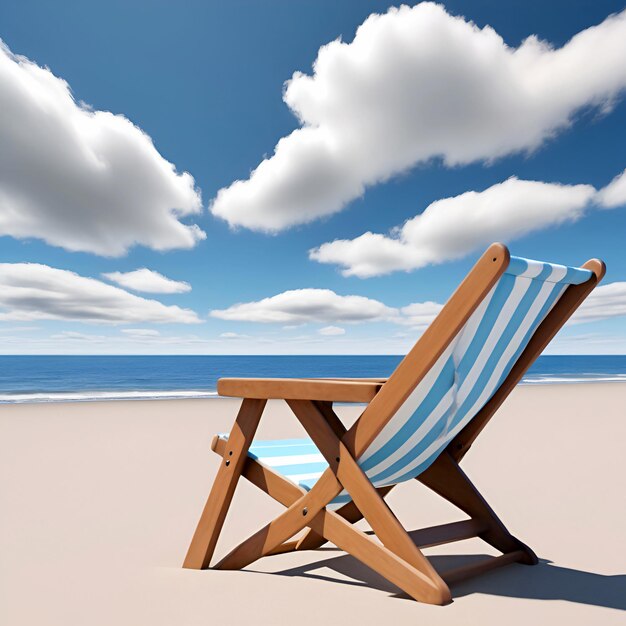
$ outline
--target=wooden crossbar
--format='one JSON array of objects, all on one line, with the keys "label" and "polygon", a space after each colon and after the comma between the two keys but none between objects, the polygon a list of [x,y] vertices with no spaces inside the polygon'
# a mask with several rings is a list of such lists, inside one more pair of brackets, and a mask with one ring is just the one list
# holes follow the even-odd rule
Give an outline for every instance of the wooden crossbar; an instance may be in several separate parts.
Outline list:
[{"label": "wooden crossbar", "polygon": [[[427,548],[477,537],[488,528],[481,520],[470,519],[409,531],[409,534],[416,545],[420,548]],[[375,535],[374,530],[366,530],[365,533]]]},{"label": "wooden crossbar", "polygon": [[476,563],[452,569],[442,573],[442,577],[448,585],[452,585],[493,570],[513,563],[523,563],[525,556],[523,550],[517,550],[497,556],[483,559]]}]

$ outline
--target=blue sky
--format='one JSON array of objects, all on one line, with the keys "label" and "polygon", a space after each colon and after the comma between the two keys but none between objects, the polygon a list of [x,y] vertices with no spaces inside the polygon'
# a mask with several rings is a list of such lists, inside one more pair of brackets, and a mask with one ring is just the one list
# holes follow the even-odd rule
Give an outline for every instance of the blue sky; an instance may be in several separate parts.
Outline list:
[{"label": "blue sky", "polygon": [[[206,235],[164,233],[170,222],[143,229],[136,197],[149,222],[154,202],[167,199],[149,171],[130,202],[123,193],[108,196],[117,179],[109,178],[99,210],[83,224],[46,197],[86,194],[70,185],[86,179],[74,172],[49,183],[53,193],[39,193],[33,219],[20,230],[1,225],[11,209],[2,205],[3,180],[12,194],[11,178],[0,178],[0,233],[0,259],[11,290],[27,275],[13,272],[19,264],[34,263],[115,285],[102,274],[147,269],[191,286],[191,290],[171,294],[119,285],[136,299],[119,294],[118,310],[92,313],[110,293],[89,282],[66,287],[66,273],[28,274],[28,280],[43,281],[51,290],[36,299],[0,299],[0,352],[7,353],[401,353],[416,339],[429,315],[447,298],[485,247],[479,243],[456,259],[444,241],[429,258],[406,269],[387,259],[379,275],[355,275],[353,257],[332,248],[331,263],[312,259],[308,252],[334,240],[352,240],[369,231],[397,240],[390,231],[423,212],[433,202],[472,191],[481,192],[510,178],[566,186],[563,212],[551,220],[544,217],[555,189],[538,189],[538,223],[529,234],[517,235],[507,226],[490,230],[517,255],[575,265],[597,255],[608,263],[605,285],[613,284],[586,323],[571,324],[558,336],[553,353],[626,353],[626,208],[619,199],[606,209],[597,193],[626,169],[626,54],[617,62],[592,46],[566,62],[562,106],[551,113],[550,81],[561,77],[548,74],[544,106],[510,111],[510,124],[537,130],[539,139],[531,145],[508,131],[509,117],[485,126],[485,150],[480,129],[441,148],[441,156],[410,157],[393,166],[395,155],[403,150],[402,137],[377,154],[376,141],[363,144],[363,163],[358,172],[344,155],[335,192],[332,175],[319,166],[319,184],[312,184],[310,205],[296,206],[279,172],[270,170],[261,186],[250,186],[249,202],[232,193],[213,205],[218,191],[248,177],[264,158],[271,158],[277,143],[302,125],[283,99],[284,83],[297,71],[310,76],[319,48],[339,37],[348,45],[370,13],[387,13],[389,2],[70,2],[56,3],[23,1],[0,4],[0,37],[13,55],[21,55],[68,82],[76,101],[126,118],[151,138],[161,157],[192,176],[203,200],[194,207],[193,191],[171,172],[163,175],[171,195],[187,207],[181,223],[197,225]],[[501,2],[475,1],[444,3],[448,16],[431,17],[446,24],[459,15],[481,27],[491,26],[512,50],[533,34],[558,49],[576,35],[624,9],[623,2]],[[20,149],[37,150],[37,141],[48,142],[49,116],[37,129],[17,110],[7,127],[34,128],[27,140],[19,135]],[[302,294],[311,300],[310,314],[294,314],[293,296],[259,305],[259,301],[296,289],[331,290]],[[345,82],[332,97],[332,114],[360,118]],[[44,176],[49,170],[41,155],[25,155],[19,180]],[[313,116],[327,114],[314,98],[333,82],[332,76],[311,98],[293,90],[295,101]],[[465,91],[444,84],[455,121],[463,116]],[[500,211],[523,212],[518,199],[532,190],[512,188]],[[144,243],[115,246],[129,218]],[[263,195],[292,212],[275,223]],[[390,86],[377,86],[366,65],[362,78],[375,99]],[[428,91],[435,79],[408,71],[400,74]],[[48,303],[78,295],[75,314]],[[588,95],[566,97],[571,86],[588,81]],[[376,246],[357,254],[376,267]],[[425,319],[411,322],[413,311],[400,309],[418,303]],[[402,28],[409,20],[398,13],[388,28]],[[391,51],[386,61],[393,69],[405,61]],[[356,191],[342,191],[344,180],[352,175]],[[342,154],[362,144],[346,139]],[[11,162],[11,143],[4,141],[5,162]],[[257,219],[252,229],[238,211]],[[419,147],[421,128],[416,125],[413,145]],[[432,53],[436,64],[443,56],[434,43]],[[539,56],[536,73],[551,62]],[[127,169],[133,181],[135,161],[129,158]],[[339,67],[341,50],[327,62]],[[238,303],[252,303],[242,312],[231,309]],[[427,35],[420,55],[430,53]],[[306,144],[297,158],[308,159]],[[177,314],[173,305],[192,313]],[[368,299],[346,301],[344,295]],[[145,300],[162,302],[163,310]]]}]

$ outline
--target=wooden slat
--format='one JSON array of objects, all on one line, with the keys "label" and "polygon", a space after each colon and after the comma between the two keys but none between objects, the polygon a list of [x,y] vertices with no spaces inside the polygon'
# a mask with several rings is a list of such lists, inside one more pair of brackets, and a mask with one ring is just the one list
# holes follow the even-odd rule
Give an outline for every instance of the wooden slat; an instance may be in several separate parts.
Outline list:
[{"label": "wooden slat", "polygon": [[421,548],[432,547],[453,542],[460,541],[476,537],[485,530],[485,526],[481,521],[470,519],[421,529],[409,532],[411,539]]},{"label": "wooden slat", "polygon": [[282,554],[295,551],[298,543],[297,539],[292,541],[288,541],[281,544],[275,548],[267,552],[264,556],[269,556]]},{"label": "wooden slat", "polygon": [[523,551],[519,550],[494,557],[490,557],[473,564],[452,569],[442,574],[443,579],[450,585],[455,584],[459,582],[509,564],[517,562],[523,562],[525,555]]},{"label": "wooden slat", "polygon": [[217,384],[217,390],[220,395],[224,396],[266,399],[302,399],[323,401],[350,402],[366,403],[371,401],[384,384],[377,381],[317,379],[263,378],[220,378]]},{"label": "wooden slat", "polygon": [[[409,531],[409,534],[416,545],[421,549],[445,544],[477,537],[484,530],[484,526],[476,520],[462,520],[462,521],[450,523]],[[377,534],[372,530],[366,530],[364,534],[373,535]]]}]

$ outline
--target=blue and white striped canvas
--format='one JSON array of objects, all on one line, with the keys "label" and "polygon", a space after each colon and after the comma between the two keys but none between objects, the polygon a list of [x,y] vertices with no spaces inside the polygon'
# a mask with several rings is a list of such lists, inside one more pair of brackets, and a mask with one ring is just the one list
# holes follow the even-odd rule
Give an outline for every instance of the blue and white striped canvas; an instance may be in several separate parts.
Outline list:
[{"label": "blue and white striped canvas", "polygon": [[[586,282],[593,274],[587,270],[511,257],[509,266],[429,372],[415,388],[359,460],[359,464],[375,486],[391,485],[414,478],[426,469],[489,400],[507,376],[539,325],[570,284]],[[248,454],[309,490],[328,466],[315,445],[308,439],[255,442]],[[344,492],[332,503],[336,507],[350,499]]]}]

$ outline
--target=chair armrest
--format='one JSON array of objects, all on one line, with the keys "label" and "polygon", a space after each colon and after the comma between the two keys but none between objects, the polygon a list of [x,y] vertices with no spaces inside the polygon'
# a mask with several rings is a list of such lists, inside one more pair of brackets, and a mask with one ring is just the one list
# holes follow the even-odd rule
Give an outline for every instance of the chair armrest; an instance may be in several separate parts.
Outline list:
[{"label": "chair armrest", "polygon": [[234,397],[264,399],[309,400],[340,402],[368,402],[372,400],[384,383],[384,379],[301,379],[279,378],[220,378],[217,384],[217,390],[220,395]]}]

